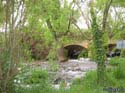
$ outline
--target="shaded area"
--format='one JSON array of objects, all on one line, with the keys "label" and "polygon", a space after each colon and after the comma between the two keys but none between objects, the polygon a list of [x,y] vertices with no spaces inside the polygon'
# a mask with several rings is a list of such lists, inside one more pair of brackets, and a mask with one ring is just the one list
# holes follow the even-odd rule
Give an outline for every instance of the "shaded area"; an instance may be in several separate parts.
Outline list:
[{"label": "shaded area", "polygon": [[107,57],[113,57],[120,56],[121,52],[121,50],[116,48],[116,44],[114,43],[115,44],[111,43],[109,45],[108,43],[107,49],[108,47],[108,52],[106,54]]},{"label": "shaded area", "polygon": [[[64,62],[68,60],[69,59],[76,59],[80,57],[84,57],[84,58],[88,57],[88,44],[84,42],[83,43],[75,44],[70,44],[60,48],[58,51],[58,57],[59,61],[63,62],[64,60]],[[116,44],[114,43],[115,44],[111,43],[105,46],[105,47],[107,51],[106,54],[107,57],[111,57],[120,56],[121,52],[121,50],[116,48]]]},{"label": "shaded area", "polygon": [[116,49],[116,44],[115,43],[111,43],[106,46],[107,47],[109,52],[111,52],[115,47]]},{"label": "shaded area", "polygon": [[70,59],[77,59],[80,53],[85,49],[87,49],[80,45],[69,45],[67,46],[66,46],[63,48],[67,50],[67,57]]}]

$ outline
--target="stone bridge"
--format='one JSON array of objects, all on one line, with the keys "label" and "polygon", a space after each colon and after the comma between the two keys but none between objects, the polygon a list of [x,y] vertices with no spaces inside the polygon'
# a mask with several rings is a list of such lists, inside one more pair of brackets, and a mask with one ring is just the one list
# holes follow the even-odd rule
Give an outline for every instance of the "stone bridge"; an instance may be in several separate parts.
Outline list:
[{"label": "stone bridge", "polygon": [[88,46],[88,43],[84,42],[81,43],[69,44],[68,44],[64,46],[58,50],[58,57],[59,61],[66,61],[68,59],[77,59],[79,55],[83,50],[87,50]]},{"label": "stone bridge", "polygon": [[[85,42],[70,44],[68,44],[64,46],[58,50],[58,57],[59,61],[63,61],[62,62],[67,60],[70,59],[77,59],[80,53],[84,50],[88,50],[88,47],[90,43],[89,43],[85,41]],[[110,43],[104,47],[107,49],[106,56],[109,57],[120,56],[120,50],[116,49],[117,50],[113,52],[113,49],[117,48],[116,47],[116,43]]]}]

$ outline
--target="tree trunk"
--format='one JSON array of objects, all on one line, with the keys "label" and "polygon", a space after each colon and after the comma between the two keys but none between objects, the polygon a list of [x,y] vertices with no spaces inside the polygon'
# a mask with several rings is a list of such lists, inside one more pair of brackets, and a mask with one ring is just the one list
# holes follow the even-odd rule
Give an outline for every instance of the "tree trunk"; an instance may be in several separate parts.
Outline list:
[{"label": "tree trunk", "polygon": [[[6,47],[0,47],[1,48],[0,51],[1,55],[0,53],[0,93],[13,93],[13,81],[14,77],[18,72],[17,67],[19,63],[19,57],[18,59],[19,50],[19,46],[18,48],[19,43],[18,39],[20,38],[16,36],[16,31],[19,29],[15,27],[15,23],[20,19],[15,19],[14,14],[15,14],[15,10],[20,10],[14,5],[18,5],[20,8],[20,2],[24,2],[22,1],[24,0],[20,1],[20,0],[17,2],[14,0],[5,0],[6,2],[5,6],[3,7],[5,15],[5,21],[4,21],[6,25],[5,26],[5,30],[4,35],[5,33],[4,42],[2,42],[1,46],[3,45]],[[19,14],[16,15],[19,16]]]},{"label": "tree trunk", "polygon": [[105,74],[106,65],[105,67],[106,56],[105,49],[103,43],[104,45],[104,36],[103,38],[106,27],[106,25],[108,14],[109,9],[112,2],[112,0],[111,0],[109,1],[108,1],[106,5],[104,10],[103,17],[102,30],[100,30],[98,25],[96,21],[97,21],[96,18],[97,16],[95,15],[93,7],[91,9],[92,24],[90,25],[92,25],[93,39],[95,51],[95,55],[96,57],[95,56],[97,63],[97,83],[102,86],[103,86],[105,82],[104,82],[106,77]]},{"label": "tree trunk", "polygon": [[97,75],[98,79],[97,77],[97,82],[99,85],[103,85],[104,84],[105,74],[105,57],[106,59],[105,55],[103,43],[104,43],[103,37],[103,33],[100,29],[99,31],[99,27],[96,21],[96,14],[95,16],[94,11],[95,10],[91,9],[92,21],[92,26],[93,40],[95,51],[95,59],[97,63]]}]

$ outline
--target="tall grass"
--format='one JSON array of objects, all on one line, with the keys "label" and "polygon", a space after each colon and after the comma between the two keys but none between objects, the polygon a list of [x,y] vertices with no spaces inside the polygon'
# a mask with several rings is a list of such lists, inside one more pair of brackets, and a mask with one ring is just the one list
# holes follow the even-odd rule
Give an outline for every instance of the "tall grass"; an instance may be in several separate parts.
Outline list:
[{"label": "tall grass", "polygon": [[[125,71],[125,64],[122,58],[122,62],[120,61],[119,60],[121,59],[118,59],[118,64],[116,65],[111,68],[107,68],[106,72],[106,76],[104,86],[99,86],[97,83],[97,72],[95,71],[97,70],[88,72],[84,78],[80,78],[73,81],[72,85],[68,88],[64,87],[63,84],[61,85],[59,89],[56,89],[52,87],[52,82],[49,82],[50,80],[49,76],[47,72],[48,71],[41,71],[41,69],[37,69],[32,71],[33,70],[29,70],[30,72],[29,74],[25,75],[21,75],[26,77],[22,79],[24,80],[23,84],[26,86],[20,87],[18,86],[15,91],[15,93],[125,93]],[[32,86],[29,87],[25,87],[28,85],[27,84]]]}]

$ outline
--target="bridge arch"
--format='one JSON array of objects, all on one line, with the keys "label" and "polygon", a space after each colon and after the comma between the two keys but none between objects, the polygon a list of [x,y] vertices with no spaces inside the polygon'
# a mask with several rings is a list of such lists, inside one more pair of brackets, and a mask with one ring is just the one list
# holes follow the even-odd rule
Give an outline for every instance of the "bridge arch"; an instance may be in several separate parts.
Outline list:
[{"label": "bridge arch", "polygon": [[67,57],[70,59],[77,59],[79,55],[83,50],[87,50],[84,46],[77,44],[70,44],[72,45],[68,45],[63,48],[66,50],[67,50]]},{"label": "bridge arch", "polygon": [[58,57],[59,61],[66,61],[68,59],[76,59],[80,56],[78,55],[85,50],[87,50],[88,47],[87,44],[83,43],[85,44],[81,43],[79,44],[69,44],[64,46],[59,49],[58,53]]}]

